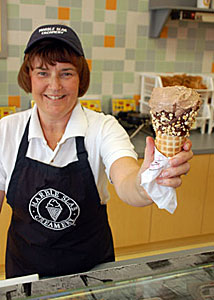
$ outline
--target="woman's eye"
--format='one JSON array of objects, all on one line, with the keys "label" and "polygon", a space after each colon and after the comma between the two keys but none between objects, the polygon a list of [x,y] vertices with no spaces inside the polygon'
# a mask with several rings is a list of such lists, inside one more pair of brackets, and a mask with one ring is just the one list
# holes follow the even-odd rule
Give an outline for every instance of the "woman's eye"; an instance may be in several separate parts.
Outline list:
[{"label": "woman's eye", "polygon": [[61,76],[64,77],[68,77],[72,76],[72,73],[68,72],[64,72],[66,73],[62,73]]},{"label": "woman's eye", "polygon": [[39,72],[38,71],[38,75],[43,77],[47,76],[48,73],[43,71]]}]

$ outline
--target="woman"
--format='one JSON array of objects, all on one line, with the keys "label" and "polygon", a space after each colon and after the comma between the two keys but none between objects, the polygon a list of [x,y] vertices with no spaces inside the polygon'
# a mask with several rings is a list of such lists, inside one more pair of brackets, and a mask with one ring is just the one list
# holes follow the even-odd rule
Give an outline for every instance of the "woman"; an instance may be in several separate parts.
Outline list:
[{"label": "woman", "polygon": [[[8,235],[6,258],[6,274],[7,278],[37,273],[41,276],[55,276],[87,271],[97,264],[114,260],[114,252],[111,231],[109,227],[105,204],[108,198],[106,186],[108,176],[114,185],[120,198],[131,205],[138,206],[144,206],[153,203],[145,191],[140,185],[140,174],[146,169],[153,160],[154,142],[152,138],[147,138],[144,163],[140,168],[136,162],[137,157],[125,131],[112,116],[108,116],[81,108],[77,98],[84,95],[88,88],[89,82],[89,72],[80,40],[71,28],[61,25],[47,25],[40,27],[34,31],[26,47],[24,61],[20,69],[18,80],[19,84],[27,93],[31,93],[36,104],[32,109],[15,114],[1,120],[0,125],[1,142],[0,151],[0,204],[2,204],[5,194],[13,213]],[[158,183],[168,186],[177,187],[181,184],[180,175],[185,174],[189,169],[188,161],[192,156],[190,140],[185,145],[183,151],[171,160],[171,167],[157,179]]]}]

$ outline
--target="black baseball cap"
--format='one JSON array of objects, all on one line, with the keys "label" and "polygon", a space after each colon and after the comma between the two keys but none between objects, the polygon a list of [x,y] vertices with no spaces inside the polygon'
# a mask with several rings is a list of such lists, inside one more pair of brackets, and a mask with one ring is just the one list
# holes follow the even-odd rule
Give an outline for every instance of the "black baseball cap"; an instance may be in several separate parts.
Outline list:
[{"label": "black baseball cap", "polygon": [[38,27],[32,34],[29,40],[25,50],[24,52],[25,54],[29,52],[33,47],[37,43],[45,39],[54,39],[60,41],[62,41],[71,47],[78,55],[83,56],[84,56],[84,54],[82,46],[79,38],[72,28],[69,27],[64,25],[54,24],[49,24],[51,25],[46,25]]}]

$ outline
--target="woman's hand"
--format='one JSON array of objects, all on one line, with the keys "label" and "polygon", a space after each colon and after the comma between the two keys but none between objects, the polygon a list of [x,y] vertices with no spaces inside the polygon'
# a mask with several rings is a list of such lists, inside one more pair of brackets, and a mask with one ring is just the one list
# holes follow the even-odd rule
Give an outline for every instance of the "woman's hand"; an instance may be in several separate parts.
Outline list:
[{"label": "woman's hand", "polygon": [[[154,141],[152,137],[147,137],[146,142],[146,146],[143,164],[142,164],[140,168],[136,160],[130,157],[123,157],[116,160],[112,165],[110,171],[110,177],[115,187],[117,193],[120,198],[125,202],[133,206],[144,206],[152,204],[153,202],[147,193],[144,189],[140,184],[141,180],[141,173],[148,169],[150,165],[154,159]],[[182,152],[170,159],[170,167],[162,172],[161,176],[156,179],[160,185],[174,187],[175,188],[181,185],[181,180],[180,176],[186,174],[189,170],[190,167],[188,162],[193,156],[191,149],[192,143],[188,140],[183,147],[184,149]]]},{"label": "woman's hand", "polygon": [[190,168],[190,165],[188,161],[193,157],[193,153],[191,150],[192,144],[190,140],[187,140],[184,145],[183,150],[183,151],[179,153],[170,159],[170,167],[162,171],[161,175],[156,179],[157,183],[164,186],[168,186],[176,188],[180,186],[182,182],[181,175],[187,175],[188,172]]},{"label": "woman's hand", "polygon": [[[170,167],[162,171],[161,175],[156,179],[157,183],[164,186],[168,186],[176,188],[180,186],[182,182],[181,176],[183,175],[187,175],[188,172],[190,168],[190,165],[188,161],[193,157],[193,154],[191,150],[192,144],[190,140],[186,140],[185,145],[184,143],[183,151],[174,156],[175,157],[170,158]],[[140,174],[147,169],[150,165],[150,164],[154,159],[154,141],[151,137],[147,137],[146,142],[146,148],[145,150],[144,161],[138,174],[138,182],[140,182]]]}]

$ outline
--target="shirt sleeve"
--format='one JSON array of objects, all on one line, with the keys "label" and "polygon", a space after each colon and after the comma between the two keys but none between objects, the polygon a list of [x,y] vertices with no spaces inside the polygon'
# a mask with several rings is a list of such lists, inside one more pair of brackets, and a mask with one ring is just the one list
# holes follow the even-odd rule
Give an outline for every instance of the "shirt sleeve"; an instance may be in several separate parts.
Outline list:
[{"label": "shirt sleeve", "polygon": [[125,130],[114,117],[110,116],[109,115],[107,119],[104,123],[101,132],[101,141],[102,139],[100,151],[104,165],[105,165],[105,170],[108,177],[109,179],[109,174],[110,168],[113,162],[122,157],[132,157],[137,160],[137,153],[135,152],[134,147],[130,140],[129,136]]},{"label": "shirt sleeve", "polygon": [[3,158],[0,150],[0,190],[4,190],[3,191],[5,190],[6,174],[6,173],[3,166],[2,161]]}]

